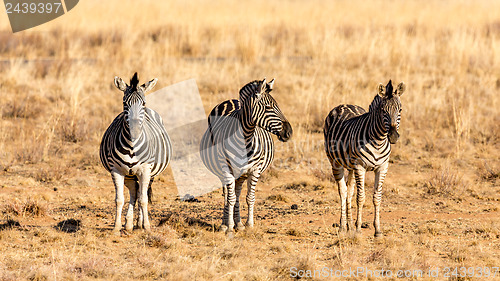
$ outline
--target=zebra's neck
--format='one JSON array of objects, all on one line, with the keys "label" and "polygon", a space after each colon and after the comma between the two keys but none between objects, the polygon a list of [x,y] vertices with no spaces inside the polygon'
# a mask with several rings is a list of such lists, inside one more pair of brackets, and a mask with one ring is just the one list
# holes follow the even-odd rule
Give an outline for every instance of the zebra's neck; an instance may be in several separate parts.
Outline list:
[{"label": "zebra's neck", "polygon": [[374,99],[370,105],[368,115],[367,122],[369,122],[368,127],[369,128],[368,133],[369,142],[373,142],[379,146],[389,143],[387,139],[388,133],[388,121],[385,116],[382,109],[382,99],[377,95]]},{"label": "zebra's neck", "polygon": [[257,126],[251,120],[251,113],[249,109],[248,111],[248,107],[242,107],[238,113],[238,118],[242,127],[243,136],[247,145],[247,147],[252,144],[255,140],[255,131]]}]

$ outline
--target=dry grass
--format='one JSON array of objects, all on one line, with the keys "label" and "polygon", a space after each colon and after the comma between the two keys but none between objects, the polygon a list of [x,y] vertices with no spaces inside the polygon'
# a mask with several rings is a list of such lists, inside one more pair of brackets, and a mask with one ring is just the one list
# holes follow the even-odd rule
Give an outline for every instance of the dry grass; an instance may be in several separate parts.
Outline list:
[{"label": "dry grass", "polygon": [[[0,225],[0,280],[121,279],[212,280],[269,280],[289,278],[291,268],[315,271],[325,266],[337,269],[364,267],[373,270],[427,270],[431,267],[460,266],[498,266],[500,260],[499,181],[500,98],[500,2],[491,0],[468,1],[387,1],[250,1],[189,1],[81,1],[70,13],[49,23],[21,33],[11,35],[6,16],[0,17],[0,207],[2,214]],[[103,131],[121,110],[121,95],[111,84],[115,75],[127,78],[136,70],[142,79],[159,77],[157,89],[195,77],[206,111],[222,100],[234,98],[240,87],[250,80],[276,77],[274,96],[295,130],[291,142],[276,144],[276,161],[257,186],[256,229],[238,232],[232,240],[217,232],[220,223],[222,199],[219,190],[201,197],[199,202],[178,202],[172,176],[166,172],[155,185],[156,203],[150,208],[154,229],[149,235],[136,231],[112,237],[114,190],[109,176],[99,164],[98,147]],[[385,238],[373,240],[371,192],[366,200],[364,221],[370,226],[359,235],[339,235],[332,224],[338,223],[339,208],[336,187],[330,181],[330,167],[324,153],[321,129],[326,114],[335,106],[344,102],[368,107],[380,82],[405,81],[400,142],[395,145],[384,190],[381,220]],[[373,175],[368,175],[367,186],[373,183]],[[242,213],[245,220],[246,208],[243,198]]]}]

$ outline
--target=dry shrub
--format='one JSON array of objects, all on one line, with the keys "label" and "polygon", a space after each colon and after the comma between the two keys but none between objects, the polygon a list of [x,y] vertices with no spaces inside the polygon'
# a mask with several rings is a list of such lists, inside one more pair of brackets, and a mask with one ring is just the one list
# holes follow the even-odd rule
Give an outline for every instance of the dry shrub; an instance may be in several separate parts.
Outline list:
[{"label": "dry shrub", "polygon": [[144,238],[144,242],[147,246],[155,248],[166,249],[168,249],[173,245],[169,242],[170,238],[166,237],[162,234],[147,234]]},{"label": "dry shrub", "polygon": [[12,216],[33,217],[43,217],[47,215],[48,211],[48,207],[42,203],[37,200],[31,199],[27,199],[26,201],[21,203],[19,202],[8,203],[3,207],[2,214],[9,216],[14,215]]},{"label": "dry shrub", "polygon": [[[182,214],[177,213],[173,212],[169,212],[165,217],[161,218],[159,224],[158,222],[158,227],[165,226],[163,225],[168,225],[176,230],[184,230],[189,227],[196,226],[203,228],[206,230],[213,231],[219,227],[214,224],[210,224],[198,218],[188,217]],[[188,233],[184,233],[188,236],[195,236]]]},{"label": "dry shrub", "polygon": [[286,196],[279,194],[276,195],[274,194],[269,196],[265,199],[271,201],[283,202],[285,203],[289,202],[289,200]]},{"label": "dry shrub", "polygon": [[81,261],[71,269],[71,271],[78,274],[83,276],[101,279],[108,277],[113,275],[113,274],[109,267],[110,263],[109,260],[98,256],[93,257],[86,259],[88,260]]},{"label": "dry shrub", "polygon": [[455,172],[449,168],[445,168],[440,171],[436,172],[432,174],[430,180],[424,184],[424,196],[450,196],[460,200],[459,196],[463,195],[464,191],[465,191],[467,186],[462,177]]},{"label": "dry shrub", "polygon": [[303,235],[302,231],[296,228],[291,228],[286,231],[286,233],[287,235],[299,237],[303,236]]},{"label": "dry shrub", "polygon": [[316,184],[305,181],[301,181],[299,182],[294,182],[282,185],[282,186],[278,187],[281,188],[292,190],[312,190],[316,191],[317,190],[321,190],[325,187],[319,184]]}]

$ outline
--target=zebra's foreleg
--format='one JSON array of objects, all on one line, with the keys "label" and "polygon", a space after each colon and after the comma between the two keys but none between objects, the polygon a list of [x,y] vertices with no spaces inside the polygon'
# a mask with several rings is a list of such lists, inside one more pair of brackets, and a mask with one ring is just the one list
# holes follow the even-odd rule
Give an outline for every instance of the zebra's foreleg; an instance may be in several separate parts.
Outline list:
[{"label": "zebra's foreleg", "polygon": [[133,218],[134,210],[137,196],[137,190],[136,181],[132,179],[127,179],[129,180],[125,180],[125,184],[127,187],[129,191],[130,198],[127,213],[126,215],[125,228],[128,232],[133,230]]},{"label": "zebra's foreleg", "polygon": [[347,180],[347,207],[346,205],[347,211],[347,229],[350,231],[354,230],[353,218],[352,213],[352,198],[354,194],[355,179],[354,178],[354,172],[353,170],[349,170]]},{"label": "zebra's foreleg", "polygon": [[247,195],[246,200],[248,207],[248,216],[246,225],[249,227],[253,227],[254,225],[254,213],[255,197],[255,193],[256,185],[260,176],[260,172],[253,172],[247,181]]},{"label": "zebra's foreleg", "polygon": [[374,193],[373,197],[374,211],[374,219],[375,237],[379,237],[383,236],[380,226],[380,209],[381,205],[382,187],[388,168],[388,162],[387,162],[375,171]]},{"label": "zebra's foreleg", "polygon": [[122,210],[124,203],[124,176],[119,173],[115,171],[111,171],[111,175],[115,186],[115,190],[116,194],[115,199],[116,211],[114,227],[113,232],[115,234],[119,234],[122,226],[121,223],[121,218]]},{"label": "zebra's foreleg", "polygon": [[243,230],[246,228],[245,227],[241,221],[240,210],[240,203],[239,198],[241,194],[243,183],[245,179],[242,175],[242,177],[238,178],[235,183],[235,189],[236,201],[234,209],[234,220],[237,230]]},{"label": "zebra's foreleg", "polygon": [[346,215],[347,203],[347,188],[343,174],[343,168],[341,173],[340,171],[341,178],[337,179],[337,175],[335,176],[338,188],[339,195],[341,204],[341,211],[339,227],[339,232],[343,232],[347,230],[347,219]]},{"label": "zebra's foreleg", "polygon": [[149,186],[150,178],[150,167],[143,169],[142,174],[141,172],[138,176],[139,186],[138,198],[139,204],[139,210],[141,214],[142,212],[142,226],[145,230],[149,232],[150,230],[150,224],[148,216],[148,198],[147,191]]},{"label": "zebra's foreleg", "polygon": [[360,167],[358,167],[355,171],[355,177],[357,189],[357,214],[356,227],[356,231],[360,232],[361,231],[362,223],[362,211],[365,200],[365,192],[364,188],[365,174],[366,172],[364,168]]}]

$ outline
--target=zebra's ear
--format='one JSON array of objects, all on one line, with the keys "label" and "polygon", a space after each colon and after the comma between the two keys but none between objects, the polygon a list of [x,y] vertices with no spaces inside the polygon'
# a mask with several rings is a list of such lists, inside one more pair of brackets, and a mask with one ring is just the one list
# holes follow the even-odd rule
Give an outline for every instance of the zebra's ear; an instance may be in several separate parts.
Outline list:
[{"label": "zebra's ear", "polygon": [[123,80],[123,79],[117,76],[115,76],[114,81],[115,86],[120,90],[123,91],[125,91],[127,87],[126,83]]},{"label": "zebra's ear", "polygon": [[399,83],[396,90],[396,93],[399,97],[400,96],[405,92],[406,86],[403,81],[402,83],[401,81],[400,85]]},{"label": "zebra's ear", "polygon": [[145,83],[141,86],[143,88],[143,92],[145,93],[149,91],[154,88],[158,80],[157,78],[154,79],[149,81]]},{"label": "zebra's ear", "polygon": [[267,92],[268,92],[272,91],[275,79],[273,79],[268,83],[267,84],[266,88]]},{"label": "zebra's ear", "polygon": [[383,84],[381,82],[378,87],[378,95],[381,97],[385,97],[385,88]]},{"label": "zebra's ear", "polygon": [[261,82],[260,88],[258,88],[258,89],[255,93],[255,97],[259,100],[262,96],[262,94],[266,92],[267,87],[266,78],[264,78]]}]

